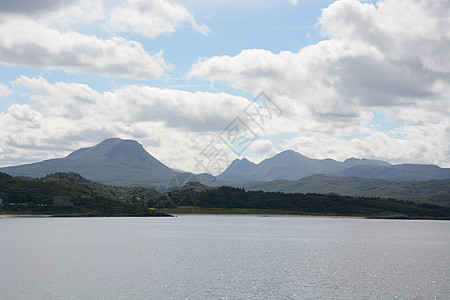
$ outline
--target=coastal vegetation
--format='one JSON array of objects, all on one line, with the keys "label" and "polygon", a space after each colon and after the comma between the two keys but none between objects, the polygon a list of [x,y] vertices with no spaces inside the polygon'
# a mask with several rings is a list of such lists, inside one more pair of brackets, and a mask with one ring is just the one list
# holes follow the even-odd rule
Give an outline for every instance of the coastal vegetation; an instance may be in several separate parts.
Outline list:
[{"label": "coastal vegetation", "polygon": [[[0,172],[0,199],[2,199],[0,206],[0,213],[7,214],[34,214],[57,215],[88,216],[154,216],[165,215],[158,212],[144,207],[138,203],[139,200],[138,195],[142,197],[149,197],[158,193],[151,189],[145,189],[138,187],[119,187],[104,185],[85,179],[79,175],[74,173],[57,173],[51,174],[43,178],[35,178],[31,179],[27,178],[13,177]],[[69,196],[74,206],[52,206],[52,198],[56,195]]]},{"label": "coastal vegetation", "polygon": [[257,191],[247,191],[243,188],[225,187],[211,188],[203,187],[198,183],[192,183],[179,190],[167,193],[167,207],[172,207],[166,212],[177,213],[209,213],[222,213],[228,210],[232,213],[247,211],[249,213],[268,213],[348,216],[386,216],[393,215],[407,217],[450,218],[450,208],[429,204],[419,204],[408,201],[401,201],[393,199],[383,199],[372,197],[361,197],[341,196],[336,194],[296,193],[269,192]]},{"label": "coastal vegetation", "polygon": [[[105,185],[88,180],[75,173],[54,173],[42,178],[34,179],[15,177],[0,173],[0,197],[3,202],[0,206],[0,213],[17,214],[21,213],[63,215],[161,215],[160,210],[170,213],[235,213],[258,214],[283,214],[349,216],[380,217],[393,215],[423,218],[450,218],[450,208],[436,205],[370,197],[360,197],[342,196],[335,194],[265,192],[261,191],[247,191],[243,188],[238,188],[225,186],[217,187],[208,187],[196,182],[191,182],[179,189],[160,193],[155,190],[141,187],[121,187]],[[54,195],[70,196],[73,206],[52,206],[52,199]]]},{"label": "coastal vegetation", "polygon": [[317,193],[321,194],[334,193],[341,195],[347,195],[357,197],[368,197],[391,198],[410,201],[417,203],[427,203],[450,207],[450,179],[433,179],[421,181],[389,181],[373,178],[351,177],[345,176],[337,177],[321,175],[312,175],[295,181],[283,180],[278,180],[267,182],[262,182],[236,183],[234,186],[245,188],[247,190],[262,190],[268,192],[303,193]]}]

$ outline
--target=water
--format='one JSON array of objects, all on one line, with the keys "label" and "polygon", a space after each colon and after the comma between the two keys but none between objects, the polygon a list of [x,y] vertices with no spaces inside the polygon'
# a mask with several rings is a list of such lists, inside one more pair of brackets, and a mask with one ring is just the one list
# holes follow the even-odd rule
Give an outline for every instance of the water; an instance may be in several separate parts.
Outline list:
[{"label": "water", "polygon": [[375,220],[328,218],[230,216],[181,216],[177,218],[24,218],[0,219],[0,299],[254,299],[450,299],[450,222],[444,221]]}]

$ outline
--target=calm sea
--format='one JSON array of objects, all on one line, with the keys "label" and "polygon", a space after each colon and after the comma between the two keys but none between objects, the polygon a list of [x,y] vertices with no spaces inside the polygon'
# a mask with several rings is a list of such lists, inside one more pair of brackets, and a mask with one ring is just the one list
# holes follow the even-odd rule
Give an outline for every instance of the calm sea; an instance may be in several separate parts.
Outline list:
[{"label": "calm sea", "polygon": [[280,299],[450,299],[450,221],[372,220],[339,218],[229,216],[181,216],[174,218],[0,218],[0,299]]}]

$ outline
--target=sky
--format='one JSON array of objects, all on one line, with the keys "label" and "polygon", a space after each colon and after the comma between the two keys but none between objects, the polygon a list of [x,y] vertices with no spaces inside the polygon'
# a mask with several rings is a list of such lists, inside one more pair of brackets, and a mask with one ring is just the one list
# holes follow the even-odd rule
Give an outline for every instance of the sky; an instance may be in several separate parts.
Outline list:
[{"label": "sky", "polygon": [[137,140],[152,155],[170,167],[180,170],[218,174],[234,159],[246,157],[255,163],[288,149],[316,159],[332,158],[341,161],[351,157],[385,160],[391,163],[422,163],[450,167],[450,10],[449,0],[390,0],[368,1],[346,0],[172,0],[0,0],[0,167],[34,162],[65,156],[78,148],[94,146],[105,139],[114,137]]}]

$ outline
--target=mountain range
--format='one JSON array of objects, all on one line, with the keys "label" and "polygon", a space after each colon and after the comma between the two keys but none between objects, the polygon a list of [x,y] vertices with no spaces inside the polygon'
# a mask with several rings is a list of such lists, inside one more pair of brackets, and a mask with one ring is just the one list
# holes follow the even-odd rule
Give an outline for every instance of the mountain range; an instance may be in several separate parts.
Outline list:
[{"label": "mountain range", "polygon": [[231,163],[229,167],[217,177],[220,180],[243,180],[268,181],[280,179],[295,180],[315,174],[323,174],[332,175],[349,168],[363,165],[373,167],[377,166],[382,167],[390,167],[391,165],[386,162],[374,160],[350,158],[343,162],[339,162],[332,159],[311,159],[301,154],[291,150],[287,150],[278,154],[271,158],[264,160],[258,164],[252,163],[245,158],[241,159],[237,159]]},{"label": "mountain range", "polygon": [[331,159],[311,159],[301,154],[291,150],[287,150],[276,155],[257,164],[252,163],[245,158],[233,161],[228,168],[217,177],[218,180],[224,180],[241,181],[245,180],[258,181],[269,181],[282,179],[289,180],[297,180],[309,176],[317,174],[322,174],[330,176],[353,176],[357,177],[382,179],[390,181],[418,180],[441,179],[446,179],[450,178],[450,169],[446,168],[441,168],[434,165],[412,164],[405,164],[393,165],[387,162],[376,160],[351,158],[341,162]]},{"label": "mountain range", "polygon": [[[392,182],[438,180],[450,180],[450,169],[433,165],[413,164],[405,164],[393,165],[387,162],[376,160],[351,158],[341,162],[331,159],[313,159],[291,150],[287,150],[256,164],[245,158],[233,161],[225,171],[215,178],[208,174],[202,174],[194,175],[189,173],[181,174],[165,165],[150,154],[137,141],[113,138],[107,139],[95,146],[77,150],[63,158],[52,159],[30,164],[0,168],[0,171],[13,176],[36,177],[43,177],[50,173],[61,172],[75,172],[88,179],[107,184],[158,186],[178,185],[181,178],[200,182],[207,185],[227,185],[274,191],[295,192],[332,192],[359,196],[359,192],[366,190],[368,194],[377,196],[378,194],[367,191],[381,188]],[[437,182],[438,187],[433,185],[433,192],[439,192],[439,186],[443,187],[444,195],[448,194],[448,184]],[[178,178],[174,176],[184,175]]]}]

